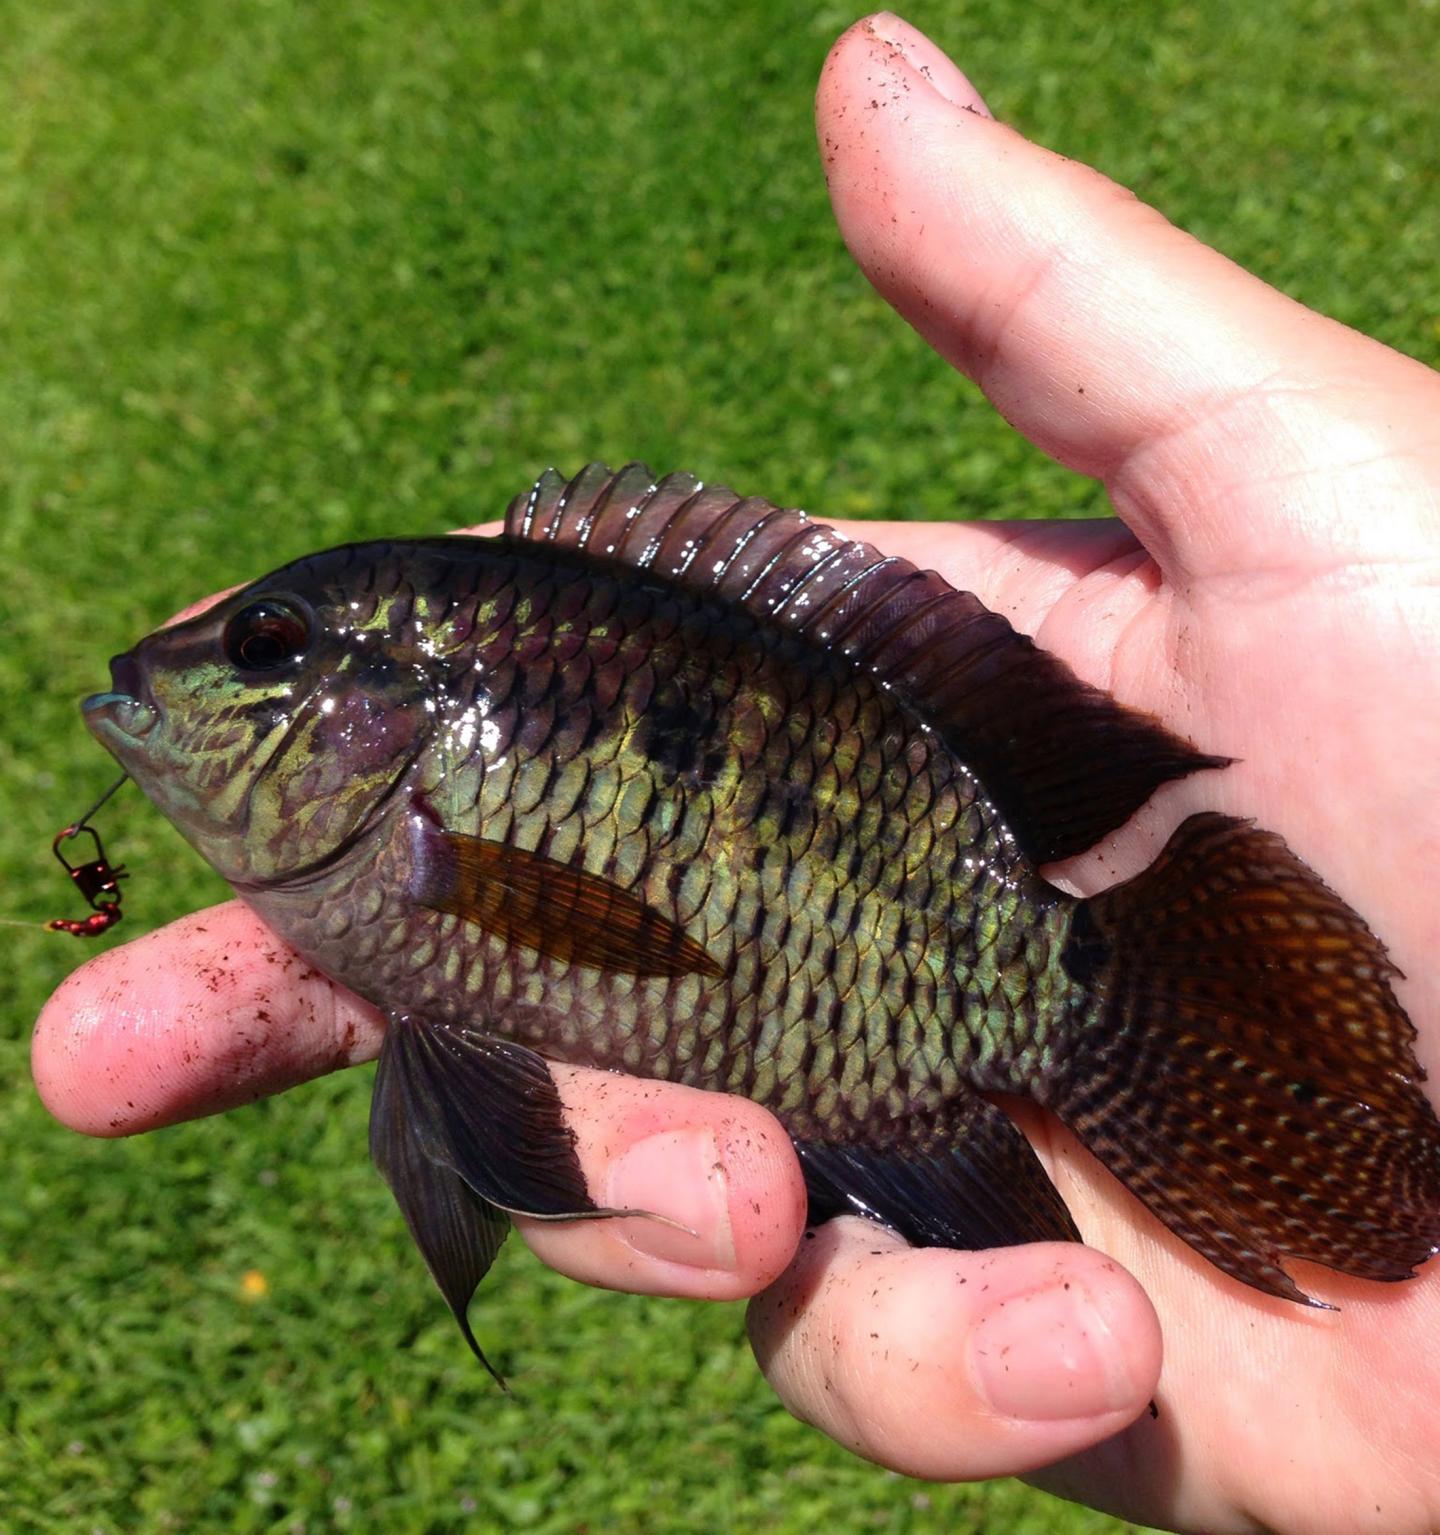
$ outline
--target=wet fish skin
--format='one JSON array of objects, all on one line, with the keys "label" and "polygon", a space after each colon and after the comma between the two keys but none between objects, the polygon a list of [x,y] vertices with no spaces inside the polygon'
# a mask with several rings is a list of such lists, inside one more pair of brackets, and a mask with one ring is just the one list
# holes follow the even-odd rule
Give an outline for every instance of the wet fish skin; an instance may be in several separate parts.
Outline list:
[{"label": "wet fish skin", "polygon": [[[887,1220],[911,1240],[969,1246],[1077,1233],[1020,1133],[980,1092],[1020,1092],[1055,1110],[1172,1228],[1227,1271],[1273,1293],[1305,1300],[1281,1262],[1302,1255],[1372,1278],[1403,1278],[1440,1243],[1440,1139],[1379,941],[1277,838],[1224,816],[1192,816],[1146,874],[1087,903],[1062,895],[1036,871],[1126,819],[1161,781],[1222,764],[1082,685],[970,597],[773,507],[632,466],[616,477],[594,466],[568,485],[553,476],[512,506],[508,537],[360,544],[302,560],[136,648],[86,717],[145,790],[278,933],[392,1018],[377,1087],[371,1146],[468,1338],[465,1307],[503,1232],[504,1212],[595,1216],[541,1056],[744,1093],[776,1111],[798,1144],[817,1217],[851,1209]],[[248,671],[234,661],[249,632],[274,667]]]},{"label": "wet fish skin", "polygon": [[[1064,1015],[1051,995],[1078,993],[1059,966],[1070,904],[1036,878],[972,778],[870,681],[738,609],[681,603],[672,591],[486,543],[458,553],[484,559],[484,583],[505,595],[480,604],[456,675],[434,690],[443,699],[409,787],[430,809],[422,821],[584,865],[677,918],[724,972],[720,986],[697,974],[643,978],[543,960],[453,916],[414,904],[414,809],[394,797],[364,845],[313,881],[237,889],[319,967],[381,1006],[453,1025],[494,1017],[508,1036],[578,1064],[611,1067],[745,1094],[777,1110],[797,1137],[834,1133],[876,1110],[891,1116],[938,1105],[970,1079],[1005,1088],[1036,1075]],[[384,578],[396,612],[411,613],[414,550],[394,550]],[[658,700],[668,722],[680,698],[704,700],[699,737],[650,731]],[[559,643],[569,661],[552,665],[555,623],[573,623]],[[957,955],[964,954],[968,984],[955,983]]]}]

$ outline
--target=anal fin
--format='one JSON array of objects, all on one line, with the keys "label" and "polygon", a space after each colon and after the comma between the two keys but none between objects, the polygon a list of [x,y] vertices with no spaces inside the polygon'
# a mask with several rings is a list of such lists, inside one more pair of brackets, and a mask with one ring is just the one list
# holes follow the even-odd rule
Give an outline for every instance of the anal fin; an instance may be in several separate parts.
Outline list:
[{"label": "anal fin", "polygon": [[918,1247],[940,1246],[968,1250],[1053,1240],[1081,1241],[1079,1231],[1029,1143],[1001,1108],[977,1096],[969,1095],[948,1102],[938,1113],[868,1125],[848,1139],[796,1142],[807,1185],[813,1222],[849,1213],[880,1221]]}]

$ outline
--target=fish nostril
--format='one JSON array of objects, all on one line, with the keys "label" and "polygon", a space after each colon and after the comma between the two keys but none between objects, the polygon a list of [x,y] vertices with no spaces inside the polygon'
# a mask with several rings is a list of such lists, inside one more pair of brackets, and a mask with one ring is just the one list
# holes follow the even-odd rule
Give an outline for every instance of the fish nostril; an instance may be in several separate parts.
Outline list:
[{"label": "fish nostril", "polygon": [[142,682],[141,671],[131,651],[112,658],[110,662],[111,679],[114,691],[138,699],[141,692]]}]

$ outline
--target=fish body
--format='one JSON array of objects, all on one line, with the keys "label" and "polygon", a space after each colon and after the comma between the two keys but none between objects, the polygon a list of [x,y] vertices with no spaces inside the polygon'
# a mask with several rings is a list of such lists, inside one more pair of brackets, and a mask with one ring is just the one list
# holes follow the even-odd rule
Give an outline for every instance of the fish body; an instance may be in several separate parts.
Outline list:
[{"label": "fish body", "polygon": [[[1060,963],[1072,903],[1039,880],[972,775],[878,686],[832,655],[735,608],[522,544],[459,540],[386,549],[381,567],[401,603],[412,580],[476,613],[459,671],[431,687],[438,706],[402,794],[386,802],[363,840],[315,877],[242,890],[258,911],[322,969],[379,1005],[452,1026],[494,1018],[498,1032],[572,1063],[619,1069],[747,1095],[774,1109],[800,1138],[942,1102],[965,1082],[1001,1089],[1043,1080],[1045,1059],[1079,995]],[[438,836],[452,832],[582,867],[680,925],[712,964],[657,976],[577,963],[414,900]],[[361,548],[348,557],[369,564],[380,551]]]},{"label": "fish body", "polygon": [[545,1061],[611,1068],[750,1096],[775,1112],[798,1145],[816,1219],[848,1210],[885,1220],[915,1243],[974,1246],[1079,1235],[1026,1141],[983,1093],[1020,1093],[1058,1113],[1155,1213],[1225,1271],[1289,1299],[1305,1299],[1281,1265],[1299,1255],[1371,1278],[1403,1278],[1440,1244],[1440,1140],[1383,949],[1362,921],[1274,836],[1222,815],[1191,816],[1146,873],[1087,902],[1059,892],[1037,870],[1113,830],[1165,780],[1223,765],[1080,682],[966,593],[792,513],[678,476],[592,467],[568,483],[551,474],[512,506],[505,536],[356,544],[298,561],[116,659],[113,691],[86,701],[87,720],[141,786],[277,933],[391,1018],[376,1088],[371,1147],[472,1347],[465,1309],[513,1214],[596,1217]]}]

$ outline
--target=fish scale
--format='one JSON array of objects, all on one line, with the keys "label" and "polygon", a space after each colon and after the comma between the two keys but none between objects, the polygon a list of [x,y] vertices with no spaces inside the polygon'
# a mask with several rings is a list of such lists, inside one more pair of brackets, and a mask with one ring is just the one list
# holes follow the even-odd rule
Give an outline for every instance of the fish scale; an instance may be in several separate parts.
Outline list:
[{"label": "fish scale", "polygon": [[[597,692],[615,692],[609,721],[599,735],[611,745],[591,756],[580,801],[585,868],[635,889],[649,905],[673,902],[678,870],[695,871],[703,889],[693,926],[708,952],[733,975],[644,1064],[648,1073],[697,1085],[720,1086],[778,1108],[796,1134],[865,1118],[873,1093],[874,1061],[887,1058],[887,1098],[896,1108],[962,1073],[954,1057],[976,1061],[1024,1058],[1011,1038],[1035,1033],[1024,1006],[996,1010],[1004,969],[1024,953],[1022,929],[1002,943],[1005,924],[975,923],[981,905],[968,898],[979,869],[994,869],[1008,838],[967,774],[907,729],[899,708],[862,680],[855,692],[855,722],[838,740],[879,741],[882,748],[847,785],[859,802],[848,819],[844,802],[806,803],[807,815],[792,815],[797,757],[813,780],[834,763],[829,730],[808,728],[805,706],[815,670],[797,665],[793,648],[746,616],[703,610],[693,632],[667,642],[651,631],[664,631],[676,603],[662,587],[621,599],[612,580],[538,583],[526,600],[488,627],[479,612],[460,626],[478,639],[467,675],[451,680],[437,723],[453,741],[473,713],[496,728],[445,754],[444,777],[421,783],[447,827],[553,856],[572,811],[571,795],[551,794],[576,750],[568,711],[541,705],[565,686],[562,666],[545,664],[560,635],[570,639],[597,611],[597,637],[605,650],[622,606],[627,639],[609,658],[584,668],[589,683],[570,708],[595,708]],[[300,937],[325,971],[372,998],[418,1015],[458,1019],[495,1010],[497,972],[513,995],[542,958],[492,944],[484,933],[462,934],[459,991],[428,968],[416,974],[403,962],[419,946],[439,943],[433,927],[440,918],[420,907],[379,919],[405,921],[409,937],[379,972],[371,947],[324,932],[323,921],[285,907],[286,891],[257,898],[258,909],[291,934],[319,921],[318,942]],[[631,706],[629,688],[636,670],[646,668],[645,686],[686,677],[686,657],[708,646],[705,686],[728,711],[721,716],[728,773],[718,784],[668,784],[640,742],[644,711]],[[531,1017],[514,1037],[543,1048],[553,1015],[585,1018],[581,1063],[634,1068],[648,1017],[675,1017],[679,982],[655,979],[617,994],[613,979],[554,966],[546,973],[544,1016]],[[930,940],[920,949],[878,947],[869,937],[905,908],[915,840],[909,817],[925,822],[926,904],[912,909]],[[824,920],[796,929],[788,913],[785,883],[817,839],[825,870],[838,870]],[[807,1103],[784,1092],[806,1047],[834,1032],[846,1062],[838,1078],[826,1072],[808,1080]],[[403,881],[384,865],[351,882],[352,900],[372,904]],[[524,712],[507,710],[521,671],[490,659],[524,655],[530,677],[545,677]],[[896,1004],[915,995],[918,971],[938,971],[952,979],[927,991],[927,1009]],[[655,856],[672,842],[665,827],[691,823],[674,860]],[[936,843],[949,845],[951,878],[936,881]],[[522,555],[503,579],[523,591],[530,578]],[[1055,964],[1065,933],[1060,921],[1042,964]],[[899,1040],[910,1065],[899,1074],[888,1063]],[[710,686],[718,648],[727,667],[719,686]],[[464,590],[446,593],[452,615],[468,600]],[[720,1057],[695,1044],[724,1039]],[[564,592],[565,628],[551,609]],[[723,648],[713,644],[713,629],[727,624]]]},{"label": "fish scale", "polygon": [[86,701],[95,733],[256,911],[314,965],[380,1006],[390,1020],[376,1083],[370,1146],[472,1348],[467,1306],[513,1212],[554,1219],[605,1217],[586,1189],[547,1060],[606,1067],[747,1095],[775,1110],[796,1144],[816,1220],[847,1212],[884,1220],[912,1242],[965,1247],[1079,1236],[1026,1139],[983,1092],[1018,1092],[1056,1113],[1175,1232],[1224,1271],[1272,1294],[1305,1301],[1283,1264],[1304,1257],[1365,1278],[1402,1279],[1440,1246],[1440,1137],[1383,947],[1362,920],[1272,833],[1205,811],[1179,825],[1150,869],[1083,902],[1051,887],[1037,871],[1114,831],[1164,782],[1226,765],[1088,686],[968,593],[793,512],[684,477],[591,466],[569,483],[550,473],[510,508],[505,538],[380,542],[318,554],[266,577],[114,662],[116,690]]}]

